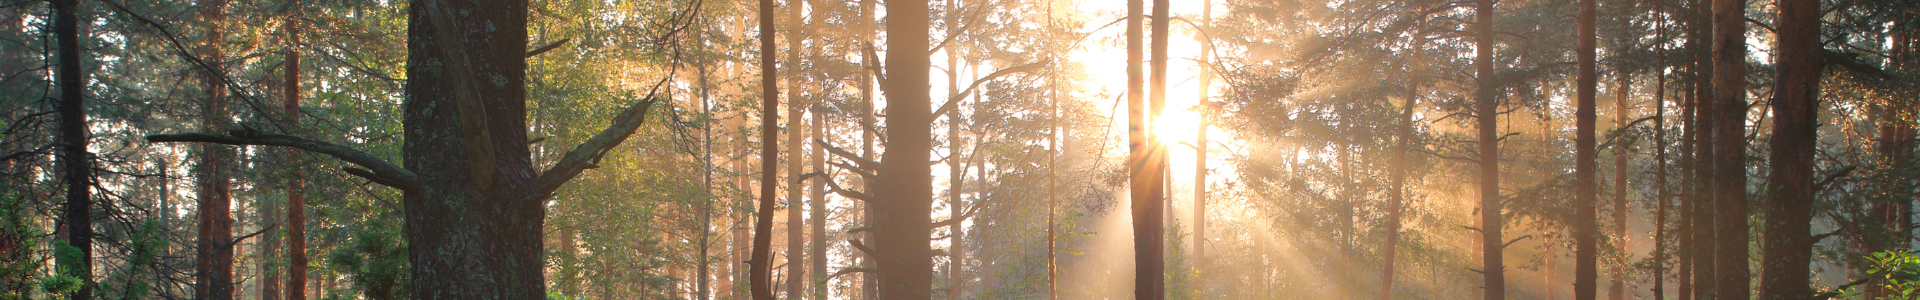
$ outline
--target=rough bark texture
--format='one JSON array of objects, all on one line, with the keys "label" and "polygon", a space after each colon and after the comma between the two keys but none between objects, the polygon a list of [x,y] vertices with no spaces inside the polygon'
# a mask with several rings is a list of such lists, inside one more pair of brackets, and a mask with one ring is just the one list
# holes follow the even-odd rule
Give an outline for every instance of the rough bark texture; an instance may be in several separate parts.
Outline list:
[{"label": "rough bark texture", "polygon": [[410,6],[407,75],[404,129],[406,141],[403,151],[405,169],[419,175],[418,186],[404,193],[409,254],[412,265],[412,288],[415,299],[540,299],[545,297],[541,242],[545,211],[544,197],[524,194],[535,184],[527,140],[525,91],[527,2],[523,0],[415,0]]},{"label": "rough bark texture", "polygon": [[1779,3],[1775,70],[1777,77],[1771,102],[1775,122],[1772,131],[1770,161],[1773,177],[1768,181],[1769,199],[1766,203],[1765,237],[1762,248],[1761,300],[1807,299],[1815,293],[1809,287],[1810,262],[1813,242],[1810,225],[1814,216],[1814,164],[1817,139],[1818,85],[1821,73],[1819,0],[1784,0]]},{"label": "rough bark texture", "polygon": [[1483,285],[1483,299],[1488,300],[1504,300],[1505,292],[1502,229],[1502,205],[1499,192],[1499,158],[1497,125],[1498,109],[1494,84],[1491,80],[1493,76],[1494,11],[1493,1],[1480,0],[1475,8],[1474,32],[1476,40],[1475,75],[1478,79],[1474,94],[1478,136],[1478,157],[1480,168],[1479,181],[1481,246]]},{"label": "rough bark texture", "polygon": [[63,257],[56,262],[64,274],[82,279],[84,284],[67,299],[91,299],[94,288],[92,272],[93,240],[91,191],[93,166],[92,155],[87,151],[88,135],[84,93],[85,76],[80,62],[78,0],[51,0],[51,4],[57,50],[55,75],[60,94],[56,107],[59,119],[59,146],[56,158],[65,186],[65,203],[58,230],[64,234],[66,244],[79,250],[79,257]]},{"label": "rough bark texture", "polygon": [[1721,270],[1715,268],[1717,260],[1713,254],[1716,223],[1714,216],[1715,199],[1713,185],[1717,183],[1714,179],[1715,150],[1712,131],[1716,113],[1711,82],[1714,62],[1711,58],[1712,18],[1710,0],[1689,0],[1690,10],[1682,14],[1688,17],[1687,56],[1692,62],[1688,69],[1691,93],[1691,124],[1687,126],[1694,157],[1690,160],[1693,178],[1688,217],[1692,228],[1688,231],[1690,243],[1686,252],[1690,254],[1693,266],[1690,279],[1692,298],[1702,300],[1713,300],[1716,283],[1715,275]]},{"label": "rough bark texture", "polygon": [[771,252],[772,226],[776,199],[774,194],[779,186],[777,168],[778,143],[779,93],[776,62],[777,51],[774,39],[775,34],[773,9],[775,5],[773,0],[759,0],[758,4],[759,36],[759,65],[761,73],[761,165],[761,175],[758,204],[755,213],[748,278],[751,300],[774,300],[771,272],[772,261]]},{"label": "rough bark texture", "polygon": [[1745,38],[1746,18],[1744,14],[1746,0],[1713,0],[1713,50],[1714,75],[1712,79],[1714,120],[1713,127],[1715,208],[1714,257],[1716,261],[1715,299],[1748,299],[1750,293],[1748,217],[1745,164],[1746,156],[1745,124],[1747,111],[1745,72],[1746,45]]},{"label": "rough bark texture", "polygon": [[[1654,140],[1653,146],[1655,151],[1655,174],[1654,187],[1656,194],[1654,249],[1652,264],[1653,274],[1652,293],[1656,299],[1667,299],[1666,287],[1669,259],[1669,221],[1672,202],[1667,186],[1668,169],[1666,109],[1666,73],[1656,70],[1656,85],[1653,91],[1655,95]],[[1661,63],[1655,66],[1664,66],[1666,60],[1662,59]]]},{"label": "rough bark texture", "polygon": [[869,203],[875,208],[873,232],[879,273],[878,298],[892,300],[924,300],[930,298],[932,270],[930,236],[931,222],[932,184],[930,160],[932,112],[928,88],[930,66],[928,34],[930,25],[928,0],[892,0],[885,3],[887,14],[887,48],[883,89],[887,99],[885,127],[887,131],[886,152],[883,157],[879,178],[874,186],[876,197],[883,200]]},{"label": "rough bark texture", "polygon": [[[196,279],[196,299],[233,299],[235,295],[232,276],[233,256],[230,183],[228,162],[234,156],[231,147],[203,143],[200,147],[200,162],[196,166],[196,184],[198,203],[198,221]],[[201,126],[204,131],[220,131],[226,128],[230,119],[226,114],[226,90],[220,62],[224,60],[219,42],[225,38],[222,32],[226,4],[224,0],[215,0],[205,3],[202,18],[208,24],[207,43],[199,51],[203,60],[213,64],[213,69],[206,73],[203,82],[208,90],[207,99],[201,103]]]},{"label": "rough bark texture", "polygon": [[1595,146],[1596,116],[1595,99],[1597,93],[1595,11],[1597,0],[1584,0],[1579,3],[1580,8],[1576,41],[1577,70],[1576,78],[1575,199],[1573,203],[1574,215],[1571,226],[1573,233],[1576,267],[1573,287],[1575,300],[1596,300],[1598,258],[1597,192],[1597,150]]}]

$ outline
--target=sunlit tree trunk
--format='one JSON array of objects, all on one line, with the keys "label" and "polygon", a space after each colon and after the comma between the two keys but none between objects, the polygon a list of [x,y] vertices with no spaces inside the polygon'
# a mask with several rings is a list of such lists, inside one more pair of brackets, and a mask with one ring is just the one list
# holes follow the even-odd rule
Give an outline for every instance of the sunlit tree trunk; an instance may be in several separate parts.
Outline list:
[{"label": "sunlit tree trunk", "polygon": [[805,101],[801,99],[800,87],[803,80],[799,67],[804,65],[800,53],[806,46],[801,43],[807,35],[805,21],[802,17],[803,1],[789,0],[786,4],[787,44],[786,73],[781,75],[786,77],[787,146],[786,153],[787,158],[786,203],[787,257],[785,266],[787,299],[803,299],[806,280],[807,256],[805,246],[806,225],[803,218],[803,210],[806,206],[803,200],[803,186],[799,181],[805,154],[802,150],[803,136],[803,109]]},{"label": "sunlit tree trunk", "polygon": [[1775,66],[1777,77],[1771,101],[1774,119],[1769,161],[1773,170],[1768,186],[1769,199],[1766,204],[1765,238],[1762,251],[1761,300],[1805,299],[1813,295],[1809,280],[1809,267],[1815,239],[1810,236],[1814,213],[1814,165],[1817,143],[1819,82],[1821,75],[1820,17],[1820,0],[1783,0],[1778,3],[1776,59]]},{"label": "sunlit tree trunk", "polygon": [[1494,2],[1487,0],[1479,0],[1475,8],[1475,20],[1473,25],[1476,37],[1475,75],[1478,79],[1474,94],[1478,136],[1478,157],[1480,168],[1479,178],[1481,249],[1484,300],[1503,300],[1505,293],[1502,229],[1503,225],[1499,183],[1499,155],[1497,126],[1498,108],[1493,80],[1494,9]]},{"label": "sunlit tree trunk", "polygon": [[[199,203],[197,285],[196,299],[233,299],[235,295],[232,274],[233,261],[232,226],[229,169],[229,161],[234,156],[231,148],[225,145],[203,144],[200,148],[200,162],[197,166],[197,196]],[[206,42],[199,51],[202,60],[211,65],[214,70],[209,70],[203,77],[208,92],[207,99],[200,105],[202,131],[216,132],[224,131],[229,123],[226,108],[223,63],[225,59],[221,47],[226,5],[225,0],[214,0],[204,4],[201,17],[208,27]]]},{"label": "sunlit tree trunk", "polygon": [[758,4],[759,36],[759,62],[761,83],[761,174],[758,205],[755,213],[749,269],[749,291],[752,300],[773,300],[771,269],[772,264],[771,247],[773,215],[776,199],[774,194],[779,186],[777,168],[778,143],[779,93],[776,62],[777,50],[774,39],[775,33],[773,9],[775,5],[774,0],[760,0]]},{"label": "sunlit tree trunk", "polygon": [[[1208,176],[1209,171],[1207,162],[1209,142],[1207,133],[1212,121],[1208,115],[1211,104],[1210,89],[1213,74],[1210,69],[1212,44],[1204,33],[1195,35],[1200,45],[1200,52],[1197,64],[1202,68],[1197,74],[1198,90],[1197,102],[1202,106],[1194,147],[1196,152],[1193,208],[1193,258],[1194,272],[1192,281],[1195,289],[1199,291],[1202,298],[1208,297],[1208,279],[1203,276],[1210,265],[1206,253],[1206,247],[1209,242],[1206,232],[1207,226]],[[1201,30],[1212,31],[1211,0],[1202,0]]]},{"label": "sunlit tree trunk", "polygon": [[1129,90],[1128,94],[1129,120],[1129,143],[1130,195],[1135,257],[1134,298],[1140,300],[1164,299],[1164,207],[1164,157],[1157,139],[1152,135],[1153,119],[1157,115],[1164,93],[1164,63],[1166,4],[1164,0],[1155,0],[1153,32],[1153,75],[1151,100],[1142,101],[1143,88],[1142,65],[1144,50],[1143,30],[1144,2],[1139,0],[1131,0],[1129,4],[1127,22]]},{"label": "sunlit tree trunk", "polygon": [[888,103],[886,107],[887,151],[882,159],[878,182],[873,186],[880,201],[871,202],[877,213],[873,214],[875,245],[879,275],[879,298],[891,300],[930,300],[932,268],[930,243],[932,184],[930,160],[932,115],[929,82],[930,57],[928,40],[930,23],[927,0],[892,0],[885,3],[887,22],[885,77],[883,87]]},{"label": "sunlit tree trunk", "polygon": [[[863,70],[860,74],[860,124],[857,129],[861,134],[861,158],[870,161],[875,160],[874,148],[876,133],[874,129],[878,122],[875,113],[874,81],[883,66],[878,57],[864,56],[861,60]],[[878,25],[875,19],[878,0],[860,0],[860,7],[861,41],[872,42],[877,37]],[[866,300],[877,300],[879,287],[877,272],[861,272],[858,277],[859,299]],[[859,226],[872,227],[875,217],[878,213],[877,208],[872,203],[860,202]],[[877,258],[868,253],[856,251],[855,259],[861,267],[871,270],[878,270]],[[854,182],[856,188],[864,188],[875,186],[873,180],[864,177]],[[876,236],[870,231],[859,234],[859,239],[872,242]],[[866,46],[868,50],[872,49],[871,43]]]},{"label": "sunlit tree trunk", "polygon": [[[962,190],[965,185],[966,165],[962,159],[966,155],[963,144],[960,128],[963,122],[958,107],[947,110],[947,138],[949,175],[947,192],[948,200],[949,220],[961,220],[963,212]],[[948,277],[945,292],[948,299],[959,299],[962,294],[961,287],[964,279],[964,233],[961,222],[955,221],[948,225],[949,236],[947,272]],[[959,91],[958,80],[960,67],[958,58],[957,45],[947,44],[943,50],[946,61],[945,73],[947,80],[946,94],[953,94]],[[960,32],[961,1],[956,0],[946,0],[945,20],[948,37],[959,36]],[[962,101],[962,99],[947,99],[944,101]]]},{"label": "sunlit tree trunk", "polygon": [[1630,198],[1628,194],[1628,148],[1627,139],[1621,136],[1627,132],[1629,84],[1631,73],[1624,69],[1616,70],[1615,95],[1615,115],[1616,133],[1608,135],[1614,137],[1613,153],[1614,159],[1614,200],[1612,204],[1613,233],[1613,246],[1621,255],[1618,262],[1609,264],[1613,270],[1610,275],[1608,294],[1610,300],[1624,300],[1629,296],[1625,283],[1627,253],[1630,248],[1626,230],[1627,209]]},{"label": "sunlit tree trunk", "polygon": [[89,131],[85,105],[85,77],[80,57],[78,0],[50,0],[53,17],[54,37],[57,48],[55,78],[60,94],[55,106],[59,120],[59,146],[56,158],[65,187],[65,202],[58,230],[64,234],[64,242],[78,251],[78,256],[60,256],[57,262],[61,273],[82,279],[81,288],[69,295],[68,299],[80,300],[91,299],[94,290],[93,267],[93,240],[91,191],[93,176],[93,156],[87,151]]},{"label": "sunlit tree trunk", "polygon": [[1397,258],[1397,247],[1400,237],[1404,205],[1406,201],[1407,167],[1406,154],[1413,145],[1413,114],[1418,104],[1421,78],[1418,72],[1422,68],[1414,64],[1421,64],[1418,53],[1423,45],[1424,39],[1416,36],[1412,45],[1408,50],[1409,61],[1404,103],[1399,117],[1394,149],[1390,163],[1390,168],[1387,211],[1386,224],[1386,238],[1382,249],[1383,269],[1381,275],[1381,290],[1378,298],[1382,300],[1392,300]]},{"label": "sunlit tree trunk", "polygon": [[1579,3],[1579,16],[1575,51],[1577,58],[1576,87],[1575,192],[1573,207],[1575,216],[1571,223],[1574,238],[1576,270],[1573,287],[1575,300],[1596,300],[1598,263],[1597,186],[1597,155],[1595,147],[1596,116],[1595,99],[1597,91],[1595,10],[1597,0],[1584,0]]},{"label": "sunlit tree trunk", "polygon": [[[262,299],[279,299],[283,294],[287,300],[306,300],[304,292],[306,271],[304,193],[305,178],[296,172],[287,177],[286,189],[287,197],[285,222],[287,254],[285,287],[282,291],[276,286],[275,291],[263,291],[263,295],[282,294]],[[298,0],[292,0],[290,8],[290,12],[283,26],[283,31],[287,36],[287,49],[283,84],[284,118],[282,122],[289,128],[299,128],[300,100],[300,74],[299,29],[300,5]],[[298,167],[301,154],[296,151],[287,151],[288,160]],[[271,283],[279,279],[270,277],[266,280]]]},{"label": "sunlit tree trunk", "polygon": [[[816,258],[810,261],[811,265],[811,295],[809,299],[820,300],[826,300],[829,293],[827,279],[829,273],[828,269],[826,251],[826,205],[827,201],[824,180],[831,180],[831,177],[811,180],[811,185],[810,222],[811,239],[810,243],[809,256]],[[817,105],[812,108],[812,116],[811,137],[815,140],[825,140],[824,110]],[[815,144],[812,148],[811,162],[813,173],[826,174],[825,164],[826,154],[823,147]],[[805,141],[795,141],[800,144]]]},{"label": "sunlit tree trunk", "polygon": [[1748,299],[1750,294],[1748,217],[1745,164],[1746,154],[1745,124],[1747,108],[1745,74],[1746,43],[1745,38],[1746,18],[1744,14],[1746,0],[1713,0],[1713,51],[1714,75],[1712,79],[1714,115],[1713,132],[1715,188],[1715,243],[1714,258],[1716,262],[1715,299]]}]

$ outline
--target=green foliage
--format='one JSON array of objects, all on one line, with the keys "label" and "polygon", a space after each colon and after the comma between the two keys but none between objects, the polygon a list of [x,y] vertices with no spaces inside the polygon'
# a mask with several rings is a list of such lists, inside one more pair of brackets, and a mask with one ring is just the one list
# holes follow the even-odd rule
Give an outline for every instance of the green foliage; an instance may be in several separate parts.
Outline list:
[{"label": "green foliage", "polygon": [[1911,252],[1901,251],[1885,251],[1872,254],[1870,260],[1872,264],[1868,271],[1869,274],[1876,276],[1880,288],[1884,289],[1886,293],[1875,300],[1909,300],[1920,299],[1920,257]]}]

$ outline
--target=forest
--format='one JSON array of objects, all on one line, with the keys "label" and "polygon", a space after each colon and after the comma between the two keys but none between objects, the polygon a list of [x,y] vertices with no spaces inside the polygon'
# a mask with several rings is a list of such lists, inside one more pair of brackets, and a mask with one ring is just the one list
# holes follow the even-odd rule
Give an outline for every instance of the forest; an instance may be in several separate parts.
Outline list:
[{"label": "forest", "polygon": [[602,0],[0,0],[0,300],[51,299],[683,299],[923,300],[944,299],[1459,299],[1920,300],[1920,220],[1920,0]]}]

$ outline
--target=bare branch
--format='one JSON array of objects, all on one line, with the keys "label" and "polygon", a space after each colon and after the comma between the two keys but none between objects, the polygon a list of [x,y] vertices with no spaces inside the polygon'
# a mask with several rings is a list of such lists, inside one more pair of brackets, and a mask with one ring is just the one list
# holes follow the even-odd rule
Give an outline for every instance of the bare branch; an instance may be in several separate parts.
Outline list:
[{"label": "bare branch", "polygon": [[834,146],[821,139],[816,139],[815,143],[831,153],[856,163],[860,169],[870,171],[879,169],[880,163],[862,157],[845,149]]},{"label": "bare branch", "polygon": [[533,57],[558,48],[571,41],[570,37],[561,40],[545,46],[543,46],[534,50],[530,51],[525,55],[528,57]]},{"label": "bare branch", "polygon": [[147,135],[148,142],[193,142],[235,145],[255,145],[291,147],[330,156],[366,168],[366,174],[354,174],[372,179],[376,182],[404,190],[411,190],[418,186],[418,176],[412,172],[367,153],[344,146],[295,136],[260,132],[247,128],[232,130],[228,134],[195,133]]},{"label": "bare branch", "polygon": [[951,95],[947,102],[933,112],[932,116],[939,116],[954,108],[960,100],[970,94],[982,84],[993,80],[999,77],[1016,73],[1031,72],[1049,64],[1052,59],[1043,59],[1037,62],[1019,66],[1012,67],[996,71],[980,79],[975,81],[966,88]]}]

